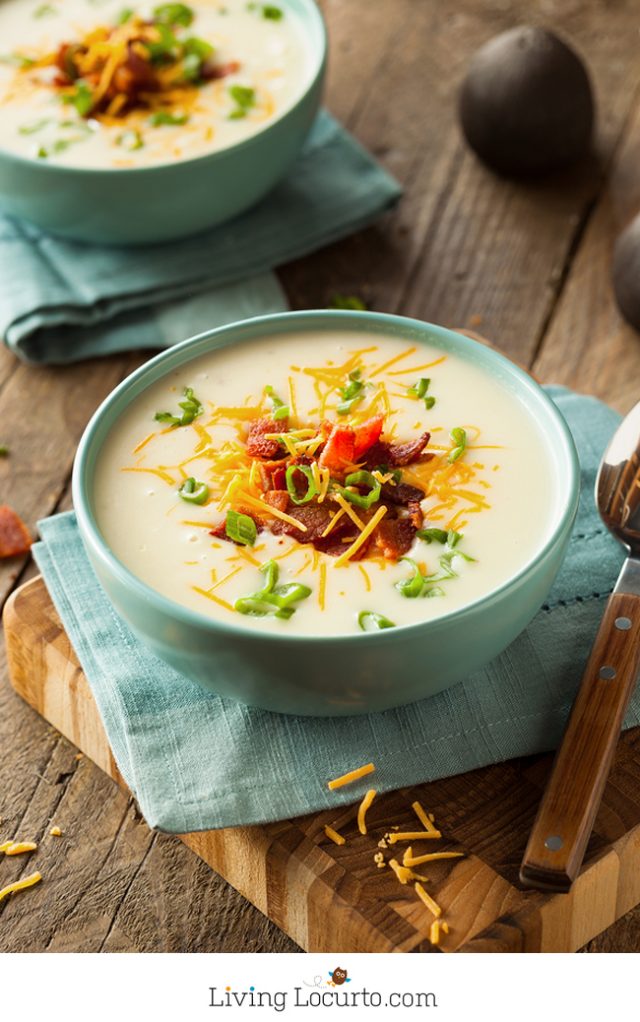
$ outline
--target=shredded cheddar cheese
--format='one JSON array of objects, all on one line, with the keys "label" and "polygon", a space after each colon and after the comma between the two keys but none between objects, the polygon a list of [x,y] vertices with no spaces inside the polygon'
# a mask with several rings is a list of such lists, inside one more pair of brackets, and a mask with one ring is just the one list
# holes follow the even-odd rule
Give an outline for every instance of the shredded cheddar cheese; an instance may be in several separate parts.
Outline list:
[{"label": "shredded cheddar cheese", "polygon": [[324,612],[325,606],[326,594],[327,572],[327,567],[325,563],[321,563],[319,570],[319,581],[318,596],[320,609]]},{"label": "shredded cheddar cheese", "polygon": [[243,491],[239,491],[236,495],[239,500],[246,502],[251,506],[259,508],[260,510],[280,519],[295,527],[304,533],[308,531],[306,526],[296,519],[261,500],[253,497]]},{"label": "shredded cheddar cheese", "polygon": [[420,802],[416,801],[412,803],[412,808],[419,820],[424,825],[425,830],[440,835],[433,823],[432,815],[426,813]]},{"label": "shredded cheddar cheese", "polygon": [[441,832],[434,829],[430,831],[416,832],[397,832],[390,835],[388,839],[391,844],[401,841],[426,840],[431,839],[438,839],[442,837]]},{"label": "shredded cheddar cheese", "polygon": [[375,767],[373,763],[369,763],[348,773],[343,775],[328,782],[328,789],[334,790],[354,782],[375,771]]},{"label": "shredded cheddar cheese", "polygon": [[50,830],[49,835],[50,833],[50,836],[58,837],[62,836],[62,832],[59,826],[53,826]]},{"label": "shredded cheddar cheese", "polygon": [[0,853],[6,853],[7,849],[11,847],[14,842],[10,840],[0,844]]},{"label": "shredded cheddar cheese", "polygon": [[440,921],[436,918],[431,925],[429,938],[431,944],[435,946],[439,945],[440,941]]},{"label": "shredded cheddar cheese", "polygon": [[376,795],[376,790],[373,789],[368,790],[359,807],[357,817],[358,829],[362,835],[366,835],[367,831],[366,820],[366,815]]},{"label": "shredded cheddar cheese", "polygon": [[15,843],[11,843],[8,848],[5,848],[5,855],[10,856],[28,853],[35,851],[39,847],[35,842],[17,842]]},{"label": "shredded cheddar cheese", "polygon": [[337,845],[340,846],[345,844],[346,840],[344,836],[328,825],[325,825],[324,830],[326,836]]},{"label": "shredded cheddar cheese", "polygon": [[335,494],[333,498],[340,507],[357,527],[361,531],[365,530],[365,523],[363,522],[355,511],[352,505],[340,494]]},{"label": "shredded cheddar cheese", "polygon": [[461,857],[465,856],[463,852],[442,852],[430,853],[420,856],[414,857],[411,853],[411,847],[408,847],[403,857],[403,865],[410,867],[421,865],[427,862]]},{"label": "shredded cheddar cheese", "polygon": [[399,864],[395,858],[389,859],[389,865],[393,870],[400,883],[405,885],[414,880],[419,880],[427,882],[428,878],[417,874],[411,869]]},{"label": "shredded cheddar cheese", "polygon": [[34,872],[34,873],[10,884],[0,890],[0,901],[13,893],[23,890],[36,884],[42,880],[42,875],[38,872]]},{"label": "shredded cheddar cheese", "polygon": [[361,533],[351,545],[336,560],[335,567],[339,567],[347,563],[365,542],[378,525],[387,512],[387,507],[382,505],[368,523]]},{"label": "shredded cheddar cheese", "polygon": [[322,538],[327,537],[338,522],[344,515],[345,513],[344,509],[340,509],[334,516],[330,521],[322,534]]},{"label": "shredded cheddar cheese", "polygon": [[420,899],[436,918],[440,917],[442,913],[442,909],[428,893],[420,882],[415,882],[415,889]]}]

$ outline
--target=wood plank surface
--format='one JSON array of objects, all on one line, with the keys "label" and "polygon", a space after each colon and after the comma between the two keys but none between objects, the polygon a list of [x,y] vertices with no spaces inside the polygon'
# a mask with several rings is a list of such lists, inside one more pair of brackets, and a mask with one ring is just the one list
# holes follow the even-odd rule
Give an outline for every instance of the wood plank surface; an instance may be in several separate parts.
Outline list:
[{"label": "wood plank surface", "polygon": [[[294,307],[324,306],[334,292],[361,294],[374,308],[409,314],[450,325],[467,322],[493,338],[507,353],[534,367],[538,375],[593,392],[624,410],[636,399],[640,367],[640,339],[621,322],[613,304],[608,274],[611,247],[618,230],[640,205],[637,169],[640,141],[636,5],[634,0],[569,0],[565,3],[469,0],[448,7],[431,0],[323,0],[332,43],[327,104],[401,181],[406,191],[398,209],[374,227],[282,270],[281,277]],[[78,900],[45,901],[37,915],[18,898],[11,907],[11,927],[0,921],[0,948],[45,949],[53,940],[68,949],[207,950],[285,950],[294,945],[174,839],[150,835],[126,799],[87,761],[74,761],[74,751],[13,694],[0,653],[0,814],[9,829],[42,831],[51,812],[62,814],[78,839],[72,867],[54,845],[45,845],[53,867],[65,871]],[[495,178],[464,149],[455,120],[455,93],[473,49],[498,31],[525,21],[545,24],[567,35],[590,63],[598,100],[597,154],[587,166],[539,185],[518,185]],[[85,422],[107,391],[146,356],[123,355],[69,368],[26,368],[0,349],[0,440],[12,447],[11,459],[0,459],[0,499],[9,500],[31,525],[68,501],[68,479],[74,450]],[[632,950],[640,947],[640,913],[636,909],[587,946],[589,950]],[[20,559],[0,566],[0,604],[33,569]],[[623,911],[635,903],[636,880],[618,894]],[[638,780],[632,762],[619,777],[622,787]],[[500,928],[506,943],[515,936],[506,922]],[[79,823],[96,822],[93,838]],[[52,930],[46,927],[47,912],[56,920]]]}]

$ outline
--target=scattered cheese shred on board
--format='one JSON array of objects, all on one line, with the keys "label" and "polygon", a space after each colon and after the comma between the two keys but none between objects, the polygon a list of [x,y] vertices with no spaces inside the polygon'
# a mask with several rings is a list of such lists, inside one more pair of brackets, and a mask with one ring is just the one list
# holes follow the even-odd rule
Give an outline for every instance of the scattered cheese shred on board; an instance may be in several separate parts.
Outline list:
[{"label": "scattered cheese shred on board", "polygon": [[0,902],[9,895],[32,886],[36,884],[42,880],[42,876],[38,871],[30,875],[12,883],[0,890]]},{"label": "scattered cheese shred on board", "polygon": [[429,938],[432,945],[437,946],[440,942],[440,923],[438,919],[435,919],[431,925],[430,930],[430,934]]},{"label": "scattered cheese shred on board", "polygon": [[397,832],[389,835],[388,840],[391,844],[401,841],[426,840],[429,839],[437,839],[441,838],[441,833],[435,829],[431,831],[417,832],[416,831],[406,832]]},{"label": "scattered cheese shred on board", "polygon": [[420,802],[416,801],[412,803],[412,808],[416,814],[416,815],[427,831],[432,832],[437,831],[437,828],[433,825],[432,814],[427,814]]},{"label": "scattered cheese shred on board", "polygon": [[433,914],[437,918],[442,914],[442,910],[438,904],[433,899],[424,888],[420,882],[415,882],[415,889],[420,899]]},{"label": "scattered cheese shred on board", "polygon": [[9,840],[0,845],[0,853],[6,853],[7,849],[14,843],[12,840]]},{"label": "scattered cheese shred on board", "polygon": [[16,842],[10,844],[9,847],[5,849],[5,854],[9,856],[27,853],[37,850],[38,846],[35,842]]},{"label": "scattered cheese shred on board", "polygon": [[326,836],[337,845],[344,845],[346,842],[346,840],[343,835],[342,835],[328,825],[325,825],[324,830]]},{"label": "scattered cheese shred on board", "polygon": [[370,789],[365,795],[359,807],[357,817],[358,828],[361,834],[366,835],[367,831],[366,822],[366,814],[372,803],[376,795],[376,789]]},{"label": "scattered cheese shred on board", "polygon": [[350,772],[328,782],[328,789],[333,790],[354,782],[367,775],[375,771],[375,767],[373,763],[369,763]]},{"label": "scattered cheese shred on board", "polygon": [[14,510],[7,505],[0,505],[0,558],[9,558],[27,553],[32,545],[32,540],[27,527]]},{"label": "scattered cheese shred on board", "polygon": [[410,854],[412,850],[410,846],[404,854],[403,861],[404,865],[410,867],[421,865],[426,862],[463,857],[465,853],[461,852],[439,852],[426,854],[419,856],[414,856]]},{"label": "scattered cheese shred on board", "polygon": [[442,930],[445,934],[449,934],[449,926],[447,922],[443,920],[441,923],[441,926]]},{"label": "scattered cheese shred on board", "polygon": [[50,830],[50,836],[58,837],[62,836],[62,832],[59,826],[53,826]]},{"label": "scattered cheese shred on board", "polygon": [[411,869],[399,864],[396,859],[389,860],[389,864],[400,882],[404,885],[413,880],[417,880],[425,882],[428,882],[428,877],[417,874]]}]

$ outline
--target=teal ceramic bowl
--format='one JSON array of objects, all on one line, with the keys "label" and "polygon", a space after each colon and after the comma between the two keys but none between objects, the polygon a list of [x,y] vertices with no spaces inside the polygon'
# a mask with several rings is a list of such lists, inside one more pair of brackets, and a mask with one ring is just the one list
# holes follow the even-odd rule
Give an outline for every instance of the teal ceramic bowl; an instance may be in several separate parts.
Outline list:
[{"label": "teal ceramic bowl", "polygon": [[[525,373],[500,354],[458,333],[411,319],[375,313],[335,311],[310,311],[262,317],[214,330],[184,342],[154,358],[119,385],[96,412],[82,438],[74,466],[73,497],[80,531],[92,564],[116,610],[142,642],[158,656],[214,693],[269,710],[302,715],[344,715],[378,711],[424,698],[450,686],[491,660],[519,634],[544,602],[565,553],[578,504],[579,472],[577,455],[567,425],[543,390]],[[178,367],[210,351],[254,339],[306,330],[330,331],[336,328],[397,336],[413,344],[429,344],[476,364],[496,379],[525,405],[539,426],[553,480],[549,494],[551,529],[532,557],[511,579],[479,600],[438,619],[381,631],[331,637],[268,634],[213,620],[170,601],[136,578],[113,554],[95,522],[93,489],[96,464],[108,433],[121,414],[146,388]]]},{"label": "teal ceramic bowl", "polygon": [[307,86],[297,101],[279,117],[242,143],[192,159],[137,168],[90,169],[61,166],[42,160],[28,159],[0,148],[0,212],[28,220],[44,230],[72,239],[103,244],[128,245],[171,241],[222,224],[256,203],[282,178],[298,154],[319,109],[327,55],[327,39],[324,23],[314,0],[283,0],[282,6],[292,9],[298,16],[309,41],[310,66]]}]

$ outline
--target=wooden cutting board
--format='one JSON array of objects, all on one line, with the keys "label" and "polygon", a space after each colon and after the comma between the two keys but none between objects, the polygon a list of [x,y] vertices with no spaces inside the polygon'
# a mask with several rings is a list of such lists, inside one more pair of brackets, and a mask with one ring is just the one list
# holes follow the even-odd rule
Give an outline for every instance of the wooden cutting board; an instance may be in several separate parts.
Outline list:
[{"label": "wooden cutting board", "polygon": [[[370,834],[358,834],[354,807],[342,807],[278,823],[181,835],[183,842],[305,949],[316,952],[460,951],[471,952],[566,952],[576,950],[640,902],[640,731],[639,727],[623,734],[582,872],[569,895],[525,892],[517,881],[519,864],[550,762],[550,756],[513,761],[386,795],[376,800],[368,818]],[[6,606],[4,618],[11,680],[16,692],[117,782],[124,785],[108,743],[92,694],[41,578],[34,579],[17,590]],[[466,857],[435,862],[419,869],[430,877],[427,888],[443,908],[451,931],[437,950],[428,940],[432,917],[411,888],[400,885],[389,868],[378,869],[373,860],[379,838],[394,826],[415,829],[416,821],[410,806],[416,798],[435,815],[444,840],[421,845],[428,850],[463,850]],[[335,846],[323,834],[327,823],[348,837],[345,846]]]}]

